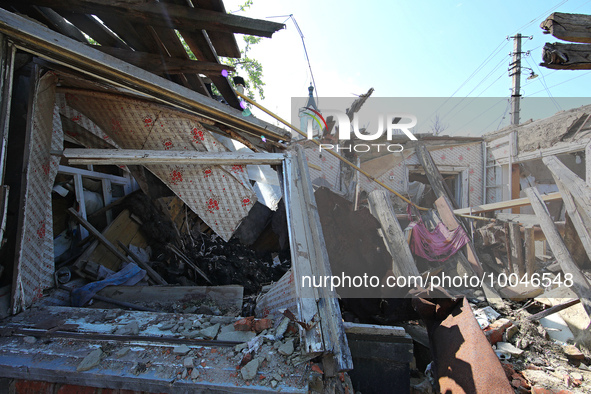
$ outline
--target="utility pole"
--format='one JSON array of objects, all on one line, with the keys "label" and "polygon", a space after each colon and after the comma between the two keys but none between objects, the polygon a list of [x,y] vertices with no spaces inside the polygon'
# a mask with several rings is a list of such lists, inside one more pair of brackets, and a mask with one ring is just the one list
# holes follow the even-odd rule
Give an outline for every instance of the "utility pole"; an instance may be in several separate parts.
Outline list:
[{"label": "utility pole", "polygon": [[514,38],[514,49],[512,55],[512,61],[509,68],[509,75],[512,76],[511,108],[511,125],[518,125],[520,122],[520,97],[521,99],[520,90],[521,66],[521,42],[522,36],[520,33],[515,36],[509,38]]}]

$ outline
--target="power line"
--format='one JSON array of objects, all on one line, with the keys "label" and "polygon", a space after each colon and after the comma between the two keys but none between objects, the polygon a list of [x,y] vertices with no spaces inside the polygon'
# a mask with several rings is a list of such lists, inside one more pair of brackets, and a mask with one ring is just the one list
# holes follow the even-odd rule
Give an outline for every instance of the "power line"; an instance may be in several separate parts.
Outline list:
[{"label": "power line", "polygon": [[290,15],[272,16],[266,18],[288,18],[284,21],[291,19],[293,22],[295,27],[301,38],[306,59],[310,72],[311,79],[313,84],[316,95],[317,102],[319,101],[318,96],[318,90],[315,81],[310,61],[305,42],[305,38],[293,14],[288,14]]},{"label": "power line", "polygon": [[[570,81],[581,77],[585,75],[588,75],[591,71],[587,71],[589,72],[586,72],[577,76],[564,81],[553,85],[548,88],[552,88],[563,84]],[[523,97],[531,97],[531,96],[541,92],[545,91],[545,89],[543,89]]]},{"label": "power line", "polygon": [[[561,106],[560,106],[551,93],[549,89],[545,80],[545,77],[538,66],[536,65],[538,64],[535,65],[538,70],[539,74],[542,78],[540,81],[545,89],[548,95],[557,109],[558,111],[562,110]],[[527,63],[531,66],[531,63],[530,63],[528,58],[526,58]]]}]

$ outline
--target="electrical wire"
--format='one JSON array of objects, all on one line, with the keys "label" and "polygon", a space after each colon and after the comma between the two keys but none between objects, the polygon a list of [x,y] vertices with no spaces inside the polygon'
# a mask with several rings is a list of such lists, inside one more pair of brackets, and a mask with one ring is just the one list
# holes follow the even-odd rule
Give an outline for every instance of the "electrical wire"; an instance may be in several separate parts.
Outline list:
[{"label": "electrical wire", "polygon": [[309,69],[312,82],[316,96],[317,104],[319,100],[317,85],[316,85],[311,65],[310,61],[305,42],[305,38],[293,14],[288,14],[290,15],[270,16],[266,18],[283,18],[287,17],[284,22],[284,24],[287,20],[291,19],[302,41],[305,56]]},{"label": "electrical wire", "polygon": [[[552,88],[563,84],[570,81],[581,77],[589,74],[591,71],[589,71],[569,79],[553,85],[548,88]],[[531,97],[531,96],[544,91],[546,90],[544,89],[532,93],[527,95],[522,97]]]},{"label": "electrical wire", "polygon": [[[545,89],[548,95],[558,111],[562,111],[562,108],[553,96],[550,91],[545,80],[545,78],[539,67],[538,67],[536,63],[535,67],[538,69],[539,75],[540,75],[542,79],[540,81]],[[529,60],[529,58],[525,58],[528,65],[532,66],[532,65]]]}]

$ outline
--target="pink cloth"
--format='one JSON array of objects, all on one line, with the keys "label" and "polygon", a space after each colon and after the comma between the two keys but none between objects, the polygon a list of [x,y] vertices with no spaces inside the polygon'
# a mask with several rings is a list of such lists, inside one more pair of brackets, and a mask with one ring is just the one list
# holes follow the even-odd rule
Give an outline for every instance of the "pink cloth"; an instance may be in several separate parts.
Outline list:
[{"label": "pink cloth", "polygon": [[424,258],[430,261],[435,261],[440,262],[446,260],[454,254],[465,245],[469,242],[468,236],[462,227],[458,226],[455,230],[451,231],[442,223],[439,223],[432,232],[428,230],[422,221],[411,223],[412,229],[412,233],[410,245],[411,251],[416,255]]}]

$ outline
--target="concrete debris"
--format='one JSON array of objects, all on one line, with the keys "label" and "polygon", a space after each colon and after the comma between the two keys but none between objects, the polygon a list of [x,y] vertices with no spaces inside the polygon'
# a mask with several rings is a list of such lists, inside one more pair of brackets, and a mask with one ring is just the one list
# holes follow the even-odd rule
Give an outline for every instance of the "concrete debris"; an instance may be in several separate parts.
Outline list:
[{"label": "concrete debris", "polygon": [[187,357],[183,359],[183,364],[185,368],[193,368],[194,366],[194,358],[192,357]]},{"label": "concrete debris", "polygon": [[572,345],[566,345],[562,347],[562,348],[565,354],[569,359],[574,360],[584,360],[585,356],[576,346]]},{"label": "concrete debris", "polygon": [[259,359],[253,359],[253,360],[247,363],[241,370],[241,374],[243,379],[246,380],[250,380],[254,379],[258,370],[260,363]]},{"label": "concrete debris", "polygon": [[138,322],[134,320],[130,322],[124,326],[117,328],[117,329],[114,334],[117,335],[138,335],[140,330]]},{"label": "concrete debris", "polygon": [[281,340],[287,330],[289,324],[289,320],[287,317],[283,317],[283,318],[278,326],[275,331],[275,337],[277,340]]},{"label": "concrete debris", "polygon": [[24,342],[28,344],[34,344],[38,341],[37,340],[35,337],[31,336],[27,336],[23,338]]},{"label": "concrete debris", "polygon": [[278,349],[279,354],[286,356],[290,356],[294,351],[294,340],[292,339],[288,339],[279,346]]},{"label": "concrete debris", "polygon": [[222,328],[217,336],[217,340],[224,341],[247,342],[256,336],[255,332],[249,331],[235,331],[232,323]]},{"label": "concrete debris", "polygon": [[165,331],[170,330],[174,327],[176,326],[176,322],[172,321],[168,321],[170,322],[166,322],[159,326],[158,329],[161,331]]},{"label": "concrete debris", "polygon": [[203,329],[200,331],[200,335],[208,339],[214,339],[218,334],[220,328],[220,324],[218,323],[207,328]]},{"label": "concrete debris", "polygon": [[198,369],[197,368],[193,368],[190,376],[192,377],[190,378],[194,380],[199,378],[200,377],[200,373]]},{"label": "concrete debris", "polygon": [[76,369],[78,372],[90,370],[99,365],[102,357],[103,353],[102,349],[98,348],[91,351],[79,364]]},{"label": "concrete debris", "polygon": [[497,350],[498,351],[504,353],[510,354],[513,356],[520,356],[523,352],[524,351],[517,348],[511,344],[506,342],[499,342],[496,344]]},{"label": "concrete debris", "polygon": [[130,348],[128,347],[124,347],[115,352],[114,356],[118,358],[124,357],[130,350]]},{"label": "concrete debris", "polygon": [[183,344],[184,345],[177,346],[173,348],[173,354],[178,355],[185,355],[191,350],[188,346]]}]

